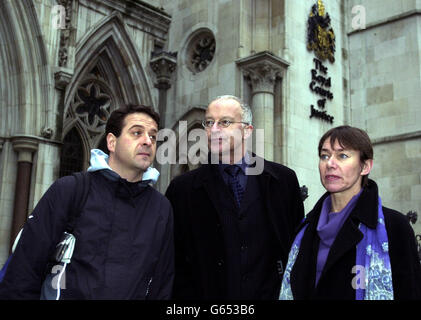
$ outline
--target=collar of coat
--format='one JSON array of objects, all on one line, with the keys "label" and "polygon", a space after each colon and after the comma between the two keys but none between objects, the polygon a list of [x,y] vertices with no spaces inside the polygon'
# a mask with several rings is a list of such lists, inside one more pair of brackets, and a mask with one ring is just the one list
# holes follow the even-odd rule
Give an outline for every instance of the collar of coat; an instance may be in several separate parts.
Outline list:
[{"label": "collar of coat", "polygon": [[[372,180],[370,178],[368,184],[364,187],[355,207],[351,213],[350,217],[355,220],[362,223],[368,227],[373,229],[377,227],[378,213],[378,189],[377,184]],[[330,193],[326,192],[319,200],[311,211],[307,215],[305,219],[299,227],[298,229],[302,228],[304,224],[309,223],[317,223],[320,215],[323,202]]]},{"label": "collar of coat", "polygon": [[[208,183],[210,179],[214,179],[218,168],[218,164],[205,164],[197,169],[197,175],[194,181],[193,186],[194,188],[198,188]],[[276,173],[270,163],[263,158],[251,152],[251,157],[257,161],[263,161],[264,166],[262,174],[259,176],[267,177],[271,177],[277,180],[280,179]]]}]

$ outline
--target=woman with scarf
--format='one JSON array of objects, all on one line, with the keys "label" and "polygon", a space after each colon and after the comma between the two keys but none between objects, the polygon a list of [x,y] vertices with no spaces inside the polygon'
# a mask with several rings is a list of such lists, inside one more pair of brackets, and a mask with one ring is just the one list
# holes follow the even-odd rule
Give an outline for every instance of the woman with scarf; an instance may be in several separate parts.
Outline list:
[{"label": "woman with scarf", "polygon": [[376,183],[367,178],[373,165],[373,149],[368,135],[362,130],[348,126],[340,126],[330,130],[323,135],[318,145],[320,179],[327,192],[322,196],[303,221],[292,245],[280,292],[280,300],[326,299],[363,300],[421,299],[421,267],[418,255],[414,233],[406,217],[397,211],[382,206]]}]

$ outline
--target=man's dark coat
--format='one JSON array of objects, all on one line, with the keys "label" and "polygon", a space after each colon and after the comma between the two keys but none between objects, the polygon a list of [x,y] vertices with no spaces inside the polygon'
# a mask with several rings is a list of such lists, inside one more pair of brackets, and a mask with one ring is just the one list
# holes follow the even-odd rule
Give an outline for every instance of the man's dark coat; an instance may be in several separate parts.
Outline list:
[{"label": "man's dark coat", "polygon": [[[226,187],[218,169],[218,165],[206,164],[197,169],[175,178],[168,187],[166,194],[174,209],[176,263],[175,272],[174,292],[173,296],[177,299],[224,299],[226,295],[226,276],[224,239],[220,216],[228,212],[222,212],[221,201],[233,201],[229,193],[224,194]],[[294,231],[304,217],[304,210],[297,178],[293,170],[276,163],[264,160],[264,170],[257,178],[260,193],[268,220],[272,229],[265,232],[274,232],[276,240],[270,250],[276,250],[277,258],[285,267],[290,245],[294,236]],[[280,287],[280,280],[273,286]]]},{"label": "man's dark coat", "polygon": [[[76,243],[71,262],[66,268],[60,299],[148,299],[157,300],[170,298],[174,272],[173,223],[172,209],[168,200],[151,186],[128,182],[121,178],[112,180],[100,171],[92,173],[90,190],[87,200],[77,220],[74,232]],[[65,229],[76,183],[72,176],[67,176],[57,180],[42,197],[25,225],[20,239],[6,272],[4,280],[0,285],[0,299],[40,299],[41,286],[46,274],[48,263]],[[55,265],[52,274],[58,273]]]}]

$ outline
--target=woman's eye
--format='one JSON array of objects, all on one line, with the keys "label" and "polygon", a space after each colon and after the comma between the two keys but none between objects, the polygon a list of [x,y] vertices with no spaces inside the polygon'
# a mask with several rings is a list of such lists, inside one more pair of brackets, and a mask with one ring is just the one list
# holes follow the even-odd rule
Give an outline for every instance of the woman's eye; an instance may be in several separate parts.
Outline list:
[{"label": "woman's eye", "polygon": [[343,153],[342,153],[338,156],[342,159],[347,159],[348,157],[349,156]]},{"label": "woman's eye", "polygon": [[326,160],[329,159],[329,156],[326,154],[322,154],[321,156],[320,154],[320,159],[322,160]]}]

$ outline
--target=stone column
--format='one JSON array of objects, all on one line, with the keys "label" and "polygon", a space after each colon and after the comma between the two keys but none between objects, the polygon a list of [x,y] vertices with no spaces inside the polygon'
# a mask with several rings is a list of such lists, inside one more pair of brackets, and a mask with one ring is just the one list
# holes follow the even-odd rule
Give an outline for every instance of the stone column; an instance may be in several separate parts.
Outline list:
[{"label": "stone column", "polygon": [[[158,51],[160,52],[152,52],[151,57],[150,65],[152,69],[156,74],[156,80],[155,86],[159,91],[159,103],[158,108],[160,116],[160,128],[165,128],[166,124],[167,100],[167,91],[171,86],[171,74],[175,71],[176,67],[177,52],[171,53],[173,52]],[[162,172],[163,168],[159,162],[155,159],[154,167],[162,173],[158,182],[157,187],[163,194],[165,192],[164,187],[166,183],[164,179],[165,174]],[[166,170],[168,170],[168,165]]]},{"label": "stone column", "polygon": [[10,245],[10,249],[11,249],[17,235],[27,219],[29,197],[31,182],[31,178],[32,160],[33,152],[37,151],[38,147],[38,141],[33,138],[23,136],[21,137],[16,137],[12,138],[12,143],[14,150],[18,153],[16,182],[14,200],[14,204]]},{"label": "stone column", "polygon": [[161,128],[165,127],[165,115],[167,108],[167,91],[171,86],[171,75],[176,68],[176,62],[177,52],[174,53],[161,51],[157,53],[152,51],[152,57],[150,63],[152,70],[156,73],[157,79],[155,86],[159,91],[159,111],[161,122],[160,126]]},{"label": "stone column", "polygon": [[242,71],[244,76],[251,86],[251,106],[253,113],[253,125],[255,129],[264,129],[264,156],[268,160],[274,161],[274,106],[275,84],[277,80],[282,78],[288,64],[280,58],[275,56],[269,52],[265,51],[236,61]]}]

